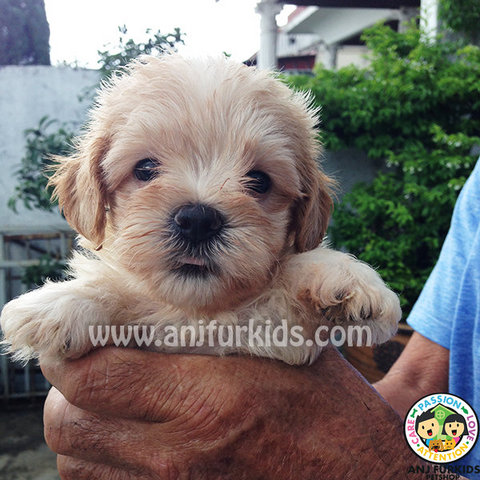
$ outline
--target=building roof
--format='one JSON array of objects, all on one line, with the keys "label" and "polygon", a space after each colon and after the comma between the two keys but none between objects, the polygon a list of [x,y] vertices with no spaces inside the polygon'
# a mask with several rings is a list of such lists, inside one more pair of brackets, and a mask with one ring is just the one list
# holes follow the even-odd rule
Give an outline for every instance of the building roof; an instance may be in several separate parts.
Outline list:
[{"label": "building roof", "polygon": [[[381,0],[375,2],[338,0],[334,2],[326,0],[303,0],[314,5],[298,7],[289,18],[289,22],[282,30],[288,34],[316,34],[322,42],[328,45],[342,43],[351,38],[359,35],[367,28],[378,22],[397,22],[402,20],[406,11],[417,10],[416,6],[408,7],[404,4],[420,4],[419,0],[402,0],[397,2]],[[405,9],[399,8],[400,2]],[[393,7],[384,8],[388,4]],[[375,4],[374,9],[369,5]],[[348,5],[356,5],[352,8]]]}]

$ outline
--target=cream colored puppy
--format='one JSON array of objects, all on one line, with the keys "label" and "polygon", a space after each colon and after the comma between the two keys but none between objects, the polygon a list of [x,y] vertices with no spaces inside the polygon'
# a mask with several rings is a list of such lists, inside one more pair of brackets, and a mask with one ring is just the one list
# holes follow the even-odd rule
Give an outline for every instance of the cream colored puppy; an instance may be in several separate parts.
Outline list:
[{"label": "cream colored puppy", "polygon": [[[141,58],[103,88],[84,135],[77,142],[75,155],[61,159],[51,182],[68,223],[79,233],[84,251],[75,254],[70,263],[72,280],[47,284],[8,303],[2,311],[1,325],[8,350],[20,361],[39,356],[42,361],[77,357],[93,349],[88,330],[90,325],[154,325],[160,333],[165,326],[199,325],[215,319],[219,326],[246,326],[251,318],[277,327],[284,320],[290,326],[301,326],[304,338],[312,338],[319,325],[349,324],[370,326],[375,344],[386,341],[394,333],[401,315],[398,300],[373,269],[345,254],[321,246],[331,210],[330,181],[318,168],[317,117],[304,94],[294,93],[271,75],[225,59],[194,60],[171,54],[160,58]],[[282,346],[252,345],[244,332],[241,341],[232,346],[196,347],[187,351],[218,354],[237,352],[272,357],[295,365],[315,360],[321,349],[318,345]],[[156,351],[172,351],[157,344]]]}]

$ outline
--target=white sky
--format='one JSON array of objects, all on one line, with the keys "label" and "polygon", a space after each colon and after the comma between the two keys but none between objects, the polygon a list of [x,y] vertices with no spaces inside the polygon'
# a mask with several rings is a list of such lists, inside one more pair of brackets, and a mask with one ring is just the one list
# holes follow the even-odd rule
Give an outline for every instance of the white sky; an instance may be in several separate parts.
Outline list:
[{"label": "white sky", "polygon": [[[186,47],[182,50],[192,55],[202,54],[213,55],[220,54],[224,51],[231,54],[237,60],[241,61],[245,60],[258,50],[260,15],[255,12],[256,0],[168,0],[45,0],[47,16],[50,26],[51,61],[53,65],[65,61],[69,63],[77,61],[79,65],[97,69],[97,50],[102,49],[107,43],[116,44],[119,36],[117,27],[125,24],[128,29],[128,37],[138,41],[146,40],[145,30],[150,27],[154,32],[160,29],[162,33],[172,32],[175,27],[179,27],[185,34]],[[295,8],[287,5],[276,19],[280,26],[286,22],[286,17]]]}]

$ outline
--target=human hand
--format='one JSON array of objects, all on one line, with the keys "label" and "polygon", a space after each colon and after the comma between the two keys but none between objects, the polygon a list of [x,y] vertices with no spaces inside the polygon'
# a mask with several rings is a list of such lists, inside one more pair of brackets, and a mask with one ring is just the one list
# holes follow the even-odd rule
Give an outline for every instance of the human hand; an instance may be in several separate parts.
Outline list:
[{"label": "human hand", "polygon": [[45,434],[48,445],[58,454],[58,467],[62,479],[88,480],[161,479],[288,479],[403,478],[409,466],[421,463],[404,442],[400,419],[364,380],[332,349],[325,350],[311,367],[292,367],[279,362],[247,357],[218,357],[187,355],[166,355],[130,349],[104,348],[78,360],[43,367],[44,373],[56,388],[52,388],[45,405]]}]

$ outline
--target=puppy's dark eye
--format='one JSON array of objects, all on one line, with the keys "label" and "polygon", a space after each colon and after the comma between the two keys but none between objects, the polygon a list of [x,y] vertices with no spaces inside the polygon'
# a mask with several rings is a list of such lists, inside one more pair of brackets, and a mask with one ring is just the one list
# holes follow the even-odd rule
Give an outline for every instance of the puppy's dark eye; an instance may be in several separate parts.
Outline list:
[{"label": "puppy's dark eye", "polygon": [[134,171],[135,176],[138,180],[146,182],[151,180],[158,175],[158,168],[159,164],[156,160],[149,158],[140,160],[135,166]]},{"label": "puppy's dark eye", "polygon": [[253,192],[260,194],[265,194],[270,190],[272,182],[268,174],[259,170],[251,170],[246,175],[248,179],[246,185],[247,189],[251,190]]}]

